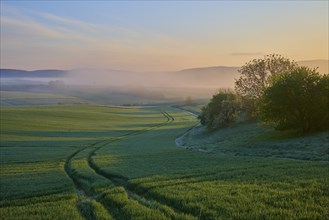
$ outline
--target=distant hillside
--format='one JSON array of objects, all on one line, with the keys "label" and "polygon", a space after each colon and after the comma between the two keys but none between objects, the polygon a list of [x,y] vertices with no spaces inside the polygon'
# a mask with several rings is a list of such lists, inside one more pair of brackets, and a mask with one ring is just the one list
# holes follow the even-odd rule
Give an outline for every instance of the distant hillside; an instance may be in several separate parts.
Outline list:
[{"label": "distant hillside", "polygon": [[[0,91],[6,91],[46,93],[53,93],[70,96],[78,97],[82,99],[99,103],[105,103],[127,104],[156,102],[166,100],[186,99],[186,97],[192,97],[192,99],[209,99],[219,88],[234,88],[235,80],[241,76],[238,72],[239,67],[214,66],[212,67],[201,67],[169,72],[137,72],[121,70],[107,69],[84,69],[62,70],[44,70],[28,71],[13,69],[0,69],[1,84]],[[328,72],[328,60],[314,60],[312,61],[302,61],[297,63],[313,68],[318,66],[321,73]]]},{"label": "distant hillside", "polygon": [[[215,67],[203,67],[199,68],[185,69],[180,71],[174,72],[176,82],[173,82],[173,85],[178,82],[183,83],[185,82],[185,86],[192,87],[198,87],[229,88],[233,88],[234,86],[235,79],[237,79],[241,76],[238,72],[239,67],[213,66]],[[307,66],[311,68],[315,68],[318,67],[318,71],[322,74],[329,74],[328,67],[329,60],[308,60],[306,61],[302,61],[296,62],[302,66]]]},{"label": "distant hillside", "polygon": [[51,78],[64,77],[67,75],[67,71],[61,70],[40,70],[30,71],[14,69],[0,69],[0,76],[3,78],[24,78],[28,77],[43,78]]},{"label": "distant hillside", "polygon": [[147,87],[186,88],[209,88],[234,87],[234,79],[238,77],[237,67],[225,67],[219,66],[217,67],[211,67],[187,69],[179,71],[167,72],[135,72],[122,70],[104,69],[80,69],[68,71],[68,77],[65,78],[65,82],[69,84],[100,85],[108,85],[126,87],[139,87],[143,86]]},{"label": "distant hillside", "polygon": [[[167,72],[137,72],[121,70],[105,69],[85,69],[63,70],[44,70],[28,71],[13,69],[1,69],[1,78],[8,78],[8,80],[14,80],[16,83],[23,82],[23,80],[37,80],[37,78],[48,81],[52,78],[59,78],[69,85],[92,85],[96,86],[101,85],[107,85],[123,87],[155,87],[178,88],[206,88],[210,89],[227,88],[233,88],[235,80],[241,76],[238,72],[239,67],[214,66],[212,67],[204,67],[185,69],[179,71]],[[308,66],[312,68],[319,67],[319,72],[323,74],[328,72],[328,60],[310,60],[296,62],[300,65]]]},{"label": "distant hillside", "polygon": [[318,71],[323,74],[327,74],[329,73],[328,69],[329,71],[329,60],[309,60],[305,61],[301,61],[297,62],[299,65],[303,66],[307,66],[311,68],[317,68],[318,66]]},{"label": "distant hillside", "polygon": [[198,73],[219,73],[217,72],[226,73],[231,73],[236,71],[240,68],[239,67],[235,67],[219,66],[215,66],[211,67],[202,67],[186,69],[181,70],[178,72],[187,73],[191,73],[189,74]]},{"label": "distant hillside", "polygon": [[215,67],[206,67],[187,69],[182,70],[175,73],[180,80],[180,81],[190,85],[190,86],[205,87],[228,88],[233,88],[234,86],[235,79],[239,78],[239,74],[238,71],[239,67],[213,66]]}]

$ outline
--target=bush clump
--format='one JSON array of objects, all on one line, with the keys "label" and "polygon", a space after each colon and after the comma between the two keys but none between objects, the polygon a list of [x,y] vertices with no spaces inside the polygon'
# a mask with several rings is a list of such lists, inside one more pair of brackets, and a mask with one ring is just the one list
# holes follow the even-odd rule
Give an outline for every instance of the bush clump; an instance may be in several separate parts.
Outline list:
[{"label": "bush clump", "polygon": [[271,84],[264,92],[261,102],[261,120],[268,122],[273,123],[277,129],[281,130],[292,129],[300,129],[305,133],[315,131],[319,131],[329,129],[329,75],[321,75],[314,69],[310,69],[306,67],[296,67],[293,71],[284,73],[274,77]]},{"label": "bush clump", "polygon": [[238,120],[239,113],[241,109],[241,103],[239,97],[234,93],[230,91],[220,91],[211,98],[209,104],[201,109],[201,113],[199,117],[201,124],[205,125],[212,130],[228,126],[228,125],[232,124]]}]

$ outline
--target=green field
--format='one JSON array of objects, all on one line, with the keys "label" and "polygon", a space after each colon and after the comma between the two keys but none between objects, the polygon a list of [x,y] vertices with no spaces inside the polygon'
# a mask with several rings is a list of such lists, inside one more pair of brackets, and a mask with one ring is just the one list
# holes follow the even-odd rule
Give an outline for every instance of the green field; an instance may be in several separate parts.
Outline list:
[{"label": "green field", "polygon": [[[126,108],[109,106],[83,105],[69,105],[17,106],[1,106],[1,167],[0,216],[4,219],[327,219],[329,202],[328,133],[315,134],[308,137],[299,137],[292,133],[279,133],[255,124],[244,124],[212,133],[207,132],[199,127],[189,130],[198,123],[196,118],[188,112],[168,106]],[[176,147],[175,140],[188,131],[181,139],[182,147]]]},{"label": "green field", "polygon": [[83,103],[87,102],[81,98],[71,96],[67,95],[55,94],[42,92],[29,92],[23,91],[25,92],[11,91],[1,91],[0,104],[2,106],[21,106],[40,105],[61,104]]}]

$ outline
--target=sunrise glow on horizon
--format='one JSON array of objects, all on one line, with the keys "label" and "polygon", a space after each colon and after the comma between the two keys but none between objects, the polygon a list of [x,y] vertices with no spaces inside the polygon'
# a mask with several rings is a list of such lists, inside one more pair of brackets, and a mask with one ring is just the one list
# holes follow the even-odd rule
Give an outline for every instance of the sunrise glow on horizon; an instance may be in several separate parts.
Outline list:
[{"label": "sunrise glow on horizon", "polygon": [[1,1],[1,68],[13,68],[30,70],[35,69],[111,68],[138,71],[168,71],[194,67],[213,66],[240,66],[250,59],[262,57],[266,54],[273,53],[281,54],[295,60],[328,59],[328,1],[271,1],[267,2],[253,1],[211,1],[207,2],[201,1],[163,1],[157,2],[141,1],[95,1],[91,2],[85,1]]}]

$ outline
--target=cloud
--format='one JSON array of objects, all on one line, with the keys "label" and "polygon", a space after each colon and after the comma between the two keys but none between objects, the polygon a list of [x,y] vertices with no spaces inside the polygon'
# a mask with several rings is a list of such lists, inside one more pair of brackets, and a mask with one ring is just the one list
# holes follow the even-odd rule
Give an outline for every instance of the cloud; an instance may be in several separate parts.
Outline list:
[{"label": "cloud", "polygon": [[82,29],[84,29],[91,32],[96,32],[97,30],[97,26],[86,22],[84,22],[77,20],[67,18],[58,16],[53,14],[47,13],[41,13],[40,15],[44,18],[57,23],[60,23],[66,26],[75,27]]},{"label": "cloud", "polygon": [[265,53],[261,52],[235,52],[237,53],[232,53],[229,55],[234,56],[256,56],[265,55]]},{"label": "cloud", "polygon": [[[75,67],[80,65],[89,67],[104,66],[119,68],[125,67],[147,69],[173,69],[167,66],[175,66],[182,62],[182,57],[187,55],[195,47],[186,42],[178,39],[166,34],[155,32],[151,30],[128,28],[124,26],[117,26],[110,23],[104,24],[99,24],[88,21],[78,20],[49,13],[15,8],[6,8],[5,13],[1,13],[1,27],[2,55],[6,56],[6,63],[25,62],[30,61],[29,66],[40,65],[36,60],[42,60],[43,63],[57,63],[62,66],[65,62]],[[33,52],[33,59],[28,55]],[[11,62],[9,57],[16,57]]]},{"label": "cloud", "polygon": [[156,48],[160,47],[166,50],[168,45],[175,48],[182,43],[177,41],[177,40],[164,34],[159,34],[143,30],[134,30],[130,28],[120,27],[111,24],[101,25],[56,15],[49,13],[18,9],[10,7],[4,9],[6,13],[1,15],[1,25],[6,28],[4,30],[15,35],[14,38],[32,36],[47,40],[68,40],[68,42],[72,42],[72,40],[80,41],[86,43],[91,43],[95,46],[100,46],[101,50],[106,45],[111,45],[116,48],[121,49],[126,49],[131,48],[136,51],[146,47]]},{"label": "cloud", "polygon": [[105,40],[109,43],[113,39],[119,39],[124,35],[128,35],[128,31],[117,28],[111,28],[104,26],[96,25],[91,23],[73,19],[60,16],[54,14],[35,11],[20,8],[20,9],[9,6],[7,6],[2,10],[1,19],[2,32],[1,37],[10,41],[11,38],[19,39],[20,38],[25,41],[30,41],[36,43],[36,41],[44,40],[47,42],[56,42],[60,41],[65,44],[65,40],[69,43],[73,41],[77,42],[90,43],[100,42]]},{"label": "cloud", "polygon": [[[23,41],[26,41],[28,37],[32,37],[36,40],[36,38],[40,39],[65,40],[85,41],[89,41],[92,39],[78,32],[72,31],[67,28],[54,27],[50,27],[44,24],[30,20],[21,20],[13,18],[10,18],[2,16],[1,18],[1,22],[3,33],[2,37],[6,37],[9,41],[11,37],[16,38],[22,38]],[[34,40],[30,38],[29,40]]]}]

